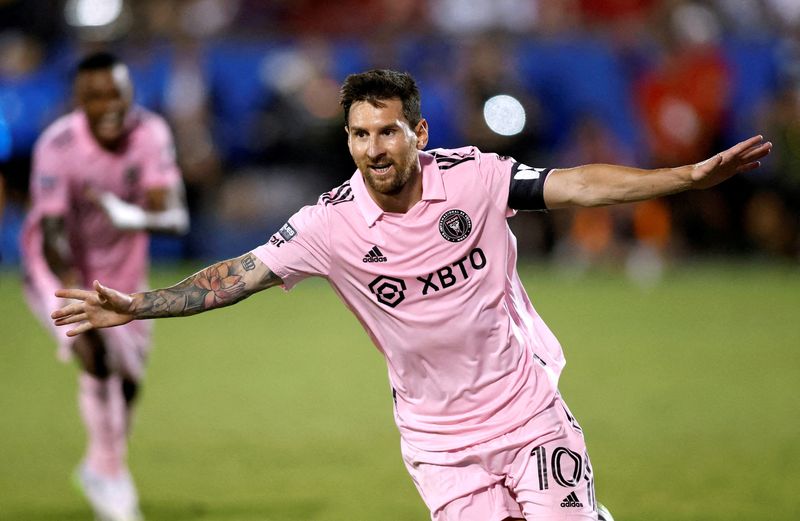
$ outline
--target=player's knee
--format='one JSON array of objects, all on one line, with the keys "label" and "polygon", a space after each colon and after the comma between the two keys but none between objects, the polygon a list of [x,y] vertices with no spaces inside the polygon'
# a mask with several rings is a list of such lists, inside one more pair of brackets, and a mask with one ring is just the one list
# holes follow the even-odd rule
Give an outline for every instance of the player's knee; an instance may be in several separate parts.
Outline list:
[{"label": "player's knee", "polygon": [[97,378],[107,378],[110,373],[110,369],[107,358],[107,351],[101,337],[94,331],[90,331],[78,337],[72,346],[72,350],[83,370]]},{"label": "player's knee", "polygon": [[123,394],[126,404],[131,404],[135,401],[139,391],[139,385],[137,381],[127,378],[123,378],[122,382],[122,386]]}]

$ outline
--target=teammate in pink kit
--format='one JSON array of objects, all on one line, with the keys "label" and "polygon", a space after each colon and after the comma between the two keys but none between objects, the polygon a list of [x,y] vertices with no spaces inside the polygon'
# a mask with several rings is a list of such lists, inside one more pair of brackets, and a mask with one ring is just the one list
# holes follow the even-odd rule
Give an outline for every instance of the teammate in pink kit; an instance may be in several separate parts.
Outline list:
[{"label": "teammate in pink kit", "polygon": [[754,169],[772,147],[758,135],[698,164],[650,171],[610,165],[589,165],[568,169],[536,168],[471,147],[424,151],[428,141],[428,124],[421,116],[419,91],[410,75],[380,70],[349,76],[341,91],[349,149],[358,169],[343,185],[321,196],[317,204],[302,208],[263,245],[237,258],[215,264],[169,288],[137,293],[115,290],[95,282],[93,290],[59,290],[58,296],[79,299],[51,314],[57,325],[77,324],[69,336],[142,319],[190,315],[237,302],[258,291],[281,284],[287,290],[309,276],[325,277],[346,306],[356,315],[387,362],[404,462],[434,520],[599,519],[592,469],[581,429],[559,394],[557,384],[564,362],[561,346],[533,308],[516,272],[516,241],[506,222],[517,211],[622,203],[712,186],[738,173]]},{"label": "teammate in pink kit", "polygon": [[180,233],[188,228],[181,176],[176,164],[170,131],[162,118],[132,104],[132,87],[127,67],[110,54],[98,53],[86,57],[77,67],[74,86],[78,108],[54,122],[39,138],[34,151],[31,190],[32,205],[24,223],[21,246],[25,273],[25,294],[33,312],[50,328],[58,341],[60,358],[67,360],[74,356],[81,368],[79,376],[79,406],[89,439],[85,457],[75,474],[78,482],[100,519],[116,521],[140,520],[137,495],[126,466],[127,438],[133,406],[150,344],[150,324],[136,321],[116,329],[91,331],[70,338],[49,320],[49,313],[62,302],[54,296],[55,290],[64,285],[89,287],[94,279],[108,280],[126,292],[142,291],[147,286],[149,231]]}]

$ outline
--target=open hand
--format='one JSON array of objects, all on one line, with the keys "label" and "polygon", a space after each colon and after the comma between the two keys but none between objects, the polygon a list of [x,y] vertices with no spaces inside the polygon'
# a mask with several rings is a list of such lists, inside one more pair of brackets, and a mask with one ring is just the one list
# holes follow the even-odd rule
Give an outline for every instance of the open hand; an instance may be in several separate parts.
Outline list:
[{"label": "open hand", "polygon": [[95,280],[93,284],[94,290],[68,289],[58,289],[54,295],[63,298],[75,300],[50,314],[57,326],[72,324],[79,324],[75,328],[67,332],[67,336],[72,337],[93,329],[109,327],[125,324],[133,320],[133,300],[132,296],[104,286]]},{"label": "open hand", "polygon": [[763,136],[759,135],[750,138],[737,144],[730,148],[706,160],[694,165],[692,173],[692,188],[701,189],[712,187],[733,176],[753,170],[760,166],[760,160],[769,154],[772,148],[772,142],[763,142]]}]

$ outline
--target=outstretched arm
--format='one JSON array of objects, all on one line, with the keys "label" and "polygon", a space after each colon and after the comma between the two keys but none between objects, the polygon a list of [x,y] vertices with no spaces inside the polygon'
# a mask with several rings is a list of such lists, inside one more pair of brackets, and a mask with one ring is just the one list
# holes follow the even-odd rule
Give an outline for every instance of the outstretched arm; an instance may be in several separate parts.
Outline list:
[{"label": "outstretched arm", "polygon": [[57,325],[78,324],[75,328],[67,332],[67,336],[75,336],[90,330],[121,325],[136,319],[142,319],[187,316],[236,303],[259,291],[281,284],[282,280],[250,252],[239,257],[214,264],[200,271],[171,287],[139,293],[126,294],[104,286],[95,280],[94,290],[64,289],[56,291],[56,296],[78,300],[53,312],[51,316]]},{"label": "outstretched arm", "polygon": [[728,179],[734,175],[750,171],[760,166],[760,160],[770,152],[773,143],[763,141],[763,136],[754,136],[700,163],[673,168],[646,170],[614,165],[594,164],[565,169],[554,170],[548,177],[544,186],[544,198],[546,206],[551,209],[573,206],[599,206],[644,200],[692,189],[702,189],[714,186]]}]

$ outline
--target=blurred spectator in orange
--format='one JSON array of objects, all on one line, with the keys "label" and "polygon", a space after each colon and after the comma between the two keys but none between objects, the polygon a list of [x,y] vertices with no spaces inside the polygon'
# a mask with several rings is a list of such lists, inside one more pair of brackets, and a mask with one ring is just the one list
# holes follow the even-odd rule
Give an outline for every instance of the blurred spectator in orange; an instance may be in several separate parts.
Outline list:
[{"label": "blurred spectator in orange", "polygon": [[721,26],[714,12],[698,3],[680,3],[666,12],[668,27],[664,52],[652,69],[644,73],[634,86],[635,96],[647,137],[652,163],[671,165],[690,163],[707,156],[715,147],[720,135],[730,94],[730,75],[718,43],[721,33]]},{"label": "blurred spectator in orange", "polygon": [[[720,44],[723,28],[719,15],[708,5],[692,1],[680,1],[665,4],[659,17],[667,22],[663,35],[664,47],[653,66],[633,83],[634,97],[645,133],[649,163],[672,165],[691,163],[706,157],[719,146],[729,128],[725,128],[732,96],[732,74]],[[703,191],[677,196],[669,200],[677,227],[681,232],[675,245],[694,250],[729,252],[743,247],[740,218],[747,181],[741,178],[717,192]],[[659,26],[653,25],[653,30],[658,32]]]}]

